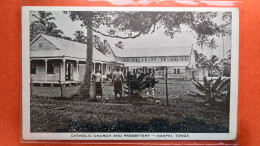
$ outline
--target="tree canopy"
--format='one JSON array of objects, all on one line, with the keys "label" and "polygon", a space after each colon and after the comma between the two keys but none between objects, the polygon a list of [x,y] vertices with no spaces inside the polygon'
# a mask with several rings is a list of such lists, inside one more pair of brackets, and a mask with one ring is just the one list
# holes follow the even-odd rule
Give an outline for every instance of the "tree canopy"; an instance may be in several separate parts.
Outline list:
[{"label": "tree canopy", "polygon": [[37,12],[32,14],[32,15],[36,20],[31,23],[30,26],[30,40],[31,40],[36,37],[36,36],[40,34],[44,34],[61,38],[63,38],[63,31],[57,29],[57,25],[53,22],[50,20],[55,20],[55,18],[51,15],[54,15],[50,12],[42,11],[37,11]]},{"label": "tree canopy", "polygon": [[[163,28],[164,30],[164,34],[172,38],[173,38],[175,34],[181,32],[181,25],[187,25],[199,35],[197,36],[204,35],[212,35],[216,34],[217,24],[212,20],[217,16],[217,12],[130,12],[121,12],[116,11],[112,12],[97,11],[99,12],[81,11],[70,11],[64,13],[68,13],[70,18],[74,21],[80,21],[82,22],[81,26],[87,26],[95,32],[107,37],[126,39],[140,37],[138,36],[142,35],[155,32],[156,29]],[[98,29],[102,27],[106,27],[108,31],[102,32]]]}]

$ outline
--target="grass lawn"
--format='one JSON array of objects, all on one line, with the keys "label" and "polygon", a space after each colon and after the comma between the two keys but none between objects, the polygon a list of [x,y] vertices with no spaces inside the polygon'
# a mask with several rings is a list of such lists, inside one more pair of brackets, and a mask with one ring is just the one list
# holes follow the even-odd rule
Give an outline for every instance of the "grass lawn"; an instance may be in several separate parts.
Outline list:
[{"label": "grass lawn", "polygon": [[[149,99],[146,104],[141,104],[119,103],[114,99],[113,88],[109,83],[105,83],[103,90],[104,96],[108,100],[100,100],[100,102],[87,102],[86,100],[62,99],[59,98],[59,87],[33,87],[33,93],[39,96],[35,96],[31,97],[31,131],[34,132],[136,132],[216,132],[228,132],[229,122],[229,111],[227,107],[222,105],[216,105],[213,107],[208,107],[201,99],[192,97],[187,95],[187,90],[196,90],[193,84],[189,81],[179,81],[173,80],[169,81],[169,106],[165,107],[165,85],[163,80],[160,80],[160,84],[156,84],[156,98],[155,100]],[[68,97],[76,93],[78,86],[64,87],[64,95]],[[156,99],[160,101],[159,105],[154,104]]]}]

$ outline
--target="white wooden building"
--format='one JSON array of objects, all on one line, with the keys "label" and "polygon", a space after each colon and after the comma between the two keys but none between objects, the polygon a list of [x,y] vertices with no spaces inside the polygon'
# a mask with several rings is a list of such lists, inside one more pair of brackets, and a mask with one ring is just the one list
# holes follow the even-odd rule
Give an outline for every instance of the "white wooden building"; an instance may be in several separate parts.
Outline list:
[{"label": "white wooden building", "polygon": [[[58,83],[60,79],[62,84],[76,84],[80,83],[83,79],[85,71],[86,57],[86,51],[87,45],[85,44],[63,39],[45,35],[41,34],[34,39],[30,44],[30,50],[31,72],[31,79],[34,84],[41,84],[39,85],[48,84],[53,85]],[[102,75],[111,72],[114,65],[120,63],[114,59],[116,58],[105,56],[99,51],[95,49],[93,51],[93,60],[92,64],[93,64],[92,72],[96,71],[100,71]]]},{"label": "white wooden building", "polygon": [[155,75],[158,78],[165,78],[165,67],[169,68],[168,69],[168,78],[182,78],[186,77],[188,78],[192,78],[192,76],[198,76],[198,71],[196,71],[195,58],[195,56],[194,51],[192,46],[182,46],[178,47],[159,47],[151,48],[125,48],[124,50],[120,51],[115,51],[116,59],[122,61],[127,69],[128,70],[135,73],[146,72],[148,68],[152,68]]},{"label": "white wooden building", "polygon": [[[115,65],[120,65],[124,74],[128,71],[136,73],[147,72],[148,68],[152,68],[157,78],[165,78],[165,67],[168,67],[168,78],[185,78],[183,77],[191,78],[194,76],[200,76],[195,64],[195,57],[193,47],[189,46],[183,47],[152,48],[125,48],[121,50],[120,49],[112,50],[114,49],[108,50],[106,55],[95,49],[93,49],[92,73],[99,70],[104,76],[114,70]],[[78,84],[82,82],[84,77],[86,60],[86,53],[87,45],[82,43],[40,34],[30,44],[31,77],[33,84],[37,84],[41,85],[46,84],[53,85],[58,84],[60,79],[62,84]]]}]

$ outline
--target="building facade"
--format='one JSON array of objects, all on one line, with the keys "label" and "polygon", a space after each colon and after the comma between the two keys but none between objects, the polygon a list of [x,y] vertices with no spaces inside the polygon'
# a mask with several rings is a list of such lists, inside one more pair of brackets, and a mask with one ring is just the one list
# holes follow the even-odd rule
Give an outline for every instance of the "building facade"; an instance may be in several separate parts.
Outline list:
[{"label": "building facade", "polygon": [[[80,84],[84,77],[86,62],[86,51],[87,45],[85,44],[63,39],[45,35],[38,35],[30,44],[30,50],[31,80],[33,84],[38,84],[42,85],[44,84],[48,84],[52,85],[59,84],[59,80],[63,84],[69,84],[67,85],[76,84]],[[119,65],[123,66],[123,63],[118,63],[115,59],[107,57],[97,50],[95,49],[93,50],[92,73],[96,71],[100,71],[102,75],[106,75],[108,73],[112,71],[115,65]]]},{"label": "building facade", "polygon": [[184,47],[183,46],[181,47],[175,47],[153,48],[126,48],[122,51],[124,52],[119,52],[115,53],[116,57],[116,59],[123,62],[128,71],[138,74],[142,73],[143,72],[147,72],[150,67],[157,78],[165,78],[166,72],[166,66],[168,73],[167,71],[168,78],[192,78],[192,76],[196,76],[195,54],[192,46],[188,46]]},{"label": "building facade", "polygon": [[[104,77],[108,74],[115,70],[115,66],[121,66],[121,70],[126,74],[127,71],[137,74],[148,71],[150,67],[157,78],[166,78],[166,66],[167,68],[168,78],[191,78],[197,74],[196,70],[194,50],[191,45],[186,47],[151,48],[127,48],[114,50],[110,48],[105,55],[93,48],[92,73],[99,70]],[[87,45],[85,44],[63,39],[45,35],[38,35],[30,44],[30,50],[31,80],[33,84],[40,84],[38,85],[48,84],[52,85],[59,84],[59,80],[64,85],[79,84],[83,81],[86,63],[86,53]]]}]

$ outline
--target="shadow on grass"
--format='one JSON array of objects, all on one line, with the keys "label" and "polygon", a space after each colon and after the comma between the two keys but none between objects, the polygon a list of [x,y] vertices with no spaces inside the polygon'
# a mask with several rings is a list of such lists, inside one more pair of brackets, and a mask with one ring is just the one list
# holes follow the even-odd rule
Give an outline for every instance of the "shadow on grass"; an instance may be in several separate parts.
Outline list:
[{"label": "shadow on grass", "polygon": [[58,130],[55,132],[172,132],[193,133],[228,133],[229,131],[228,127],[223,127],[221,124],[217,123],[212,124],[208,124],[201,120],[191,117],[189,117],[184,119],[184,120],[170,125],[167,119],[153,119],[151,120],[147,123],[140,123],[128,121],[119,121],[111,123],[93,123],[81,120],[68,120],[67,123],[67,128]]}]

